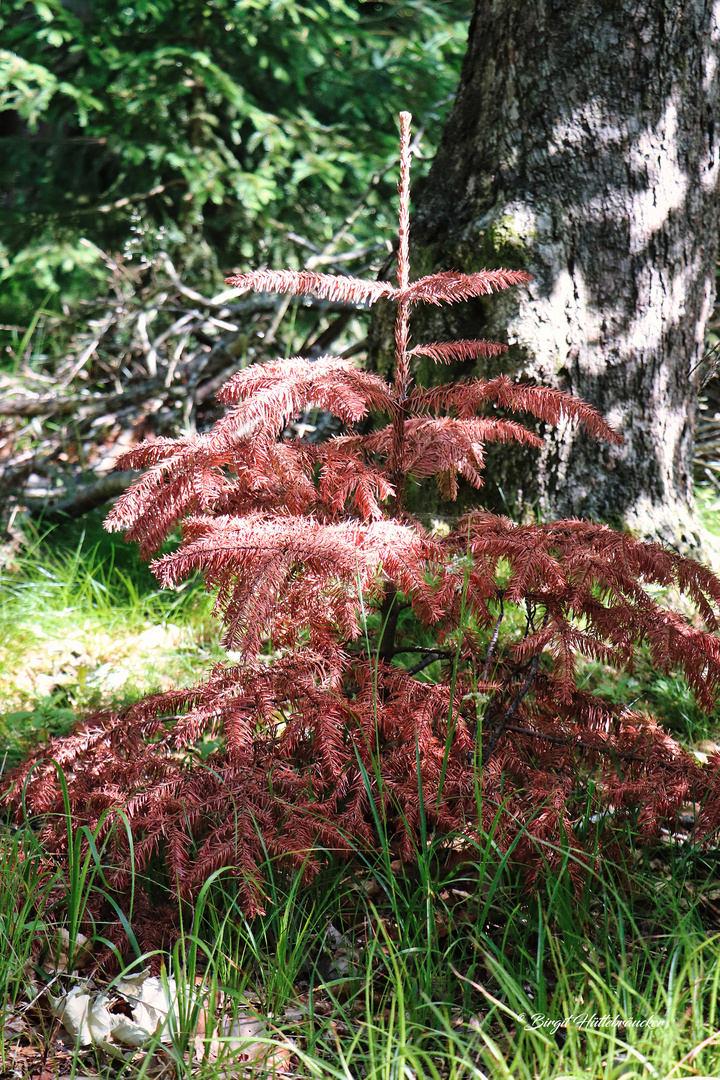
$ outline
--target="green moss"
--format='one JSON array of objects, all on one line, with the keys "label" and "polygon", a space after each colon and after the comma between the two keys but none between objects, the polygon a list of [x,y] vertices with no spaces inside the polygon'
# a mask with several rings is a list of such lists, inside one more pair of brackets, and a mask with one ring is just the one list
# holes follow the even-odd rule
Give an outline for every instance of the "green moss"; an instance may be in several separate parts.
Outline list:
[{"label": "green moss", "polygon": [[513,214],[505,213],[484,232],[480,234],[478,247],[481,254],[480,260],[483,266],[492,267],[503,267],[509,269],[524,269],[529,261],[529,243],[534,237],[525,230],[518,232],[517,221]]}]

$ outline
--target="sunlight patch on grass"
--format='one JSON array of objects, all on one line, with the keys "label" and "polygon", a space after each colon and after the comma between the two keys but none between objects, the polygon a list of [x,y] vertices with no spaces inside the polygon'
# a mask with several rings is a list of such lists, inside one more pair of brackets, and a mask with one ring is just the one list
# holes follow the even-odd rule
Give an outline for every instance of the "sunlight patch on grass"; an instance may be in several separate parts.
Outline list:
[{"label": "sunlight patch on grass", "polygon": [[[222,656],[217,627],[211,616],[212,598],[206,595],[199,581],[189,582],[176,591],[161,591],[132,549],[121,549],[118,541],[87,545],[84,532],[75,538],[75,547],[35,542],[19,553],[0,572],[0,760],[7,749],[9,765],[44,737],[69,731],[75,717],[98,708],[119,708],[151,692],[191,683]],[[114,557],[118,547],[122,558]]]}]

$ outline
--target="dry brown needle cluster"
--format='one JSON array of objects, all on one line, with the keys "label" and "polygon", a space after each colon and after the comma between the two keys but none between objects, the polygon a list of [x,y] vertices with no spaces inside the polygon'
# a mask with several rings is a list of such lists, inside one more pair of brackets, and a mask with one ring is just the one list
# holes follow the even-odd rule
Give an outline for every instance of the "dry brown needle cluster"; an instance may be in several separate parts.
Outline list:
[{"label": "dry brown needle cluster", "polygon": [[[138,542],[148,558],[181,522],[182,543],[151,565],[162,585],[173,586],[200,570],[225,626],[224,645],[241,659],[219,664],[201,685],[148,698],[119,715],[98,715],[36,753],[13,777],[15,811],[21,814],[21,788],[31,814],[44,816],[47,848],[61,855],[67,838],[56,760],[65,772],[75,827],[100,825],[112,886],[128,890],[131,853],[117,810],[131,823],[136,867],[163,864],[182,896],[190,899],[217,867],[237,875],[249,914],[264,905],[261,869],[266,854],[311,875],[330,851],[343,855],[378,847],[382,829],[396,857],[412,861],[424,834],[468,838],[495,827],[498,846],[525,865],[529,878],[560,860],[562,847],[611,851],[628,820],[648,840],[677,825],[678,811],[689,800],[700,805],[693,833],[700,842],[713,843],[720,820],[719,755],[702,767],[646,715],[622,710],[577,687],[578,657],[627,667],[644,641],[659,669],[678,667],[708,707],[720,685],[720,643],[716,635],[720,582],[699,564],[584,520],[524,526],[479,510],[463,515],[444,537],[426,529],[407,512],[403,494],[410,480],[435,476],[446,499],[456,497],[458,476],[481,488],[485,443],[495,440],[537,445],[538,437],[510,414],[530,414],[550,424],[570,418],[601,440],[620,439],[590,405],[554,390],[498,378],[466,380],[426,389],[412,383],[410,357],[426,356],[440,364],[502,353],[506,347],[481,340],[409,345],[412,306],[451,303],[527,282],[523,271],[443,272],[409,281],[409,114],[402,114],[398,284],[292,271],[261,270],[228,279],[238,288],[397,304],[395,381],[391,383],[338,357],[277,359],[239,371],[219,392],[229,411],[209,433],[144,443],[125,455],[120,468],[147,470],[111,511],[107,526]],[[288,424],[313,407],[341,419],[345,433],[319,444],[288,435]],[[650,586],[677,587],[694,601],[695,622],[661,606]],[[219,749],[203,762],[197,749],[203,740],[217,740]],[[146,907],[148,943],[159,914]],[[372,431],[357,425],[373,414]],[[582,872],[582,853],[570,873]]]}]

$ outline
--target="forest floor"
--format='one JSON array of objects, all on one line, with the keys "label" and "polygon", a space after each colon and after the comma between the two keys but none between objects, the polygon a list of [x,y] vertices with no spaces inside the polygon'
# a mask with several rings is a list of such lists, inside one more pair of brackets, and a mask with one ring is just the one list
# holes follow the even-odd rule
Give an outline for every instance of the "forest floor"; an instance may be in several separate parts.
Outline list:
[{"label": "forest floor", "polygon": [[[103,926],[81,935],[90,894],[107,886],[103,860],[73,856],[51,876],[41,872],[37,836],[28,825],[3,827],[0,851],[0,993],[4,992],[0,1077],[219,1077],[282,1076],[398,1080],[502,1077],[528,1080],[720,1077],[720,882],[716,852],[699,852],[681,831],[648,848],[629,838],[624,863],[589,872],[582,893],[573,890],[567,870],[573,854],[565,851],[562,872],[540,879],[530,892],[488,835],[469,858],[431,841],[414,866],[400,865],[388,851],[344,865],[332,859],[309,885],[266,864],[266,914],[247,920],[236,887],[222,872],[209,882],[194,910],[181,909],[182,936],[169,952],[149,957],[132,948],[120,958],[122,971],[97,963],[103,951]],[[211,601],[196,584],[164,594],[130,548],[103,532],[99,512],[9,553],[0,577],[0,758],[5,772],[41,739],[68,731],[77,716],[100,707],[120,707],[153,690],[193,682],[222,657]],[[587,667],[587,683],[613,700],[652,710],[678,739],[702,759],[717,748],[720,712],[706,717],[681,679],[643,666],[621,676],[600,664]],[[720,535],[720,506],[704,497],[704,525]]]}]

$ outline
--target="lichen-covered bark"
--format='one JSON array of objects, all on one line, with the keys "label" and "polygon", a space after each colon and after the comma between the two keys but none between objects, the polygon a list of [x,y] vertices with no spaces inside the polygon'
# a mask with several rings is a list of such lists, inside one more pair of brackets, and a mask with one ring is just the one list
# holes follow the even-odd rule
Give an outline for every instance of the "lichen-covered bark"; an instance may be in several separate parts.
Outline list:
[{"label": "lichen-covered bark", "polygon": [[534,274],[529,288],[438,314],[418,313],[424,332],[451,338],[494,335],[512,345],[508,368],[579,395],[597,406],[626,439],[622,448],[600,448],[574,429],[549,434],[545,453],[519,473],[496,476],[514,498],[521,487],[525,504],[538,500],[542,515],[582,515],[614,521],[685,548],[698,544],[692,521],[692,461],[694,420],[706,321],[713,305],[717,231],[718,142],[715,124],[720,42],[720,2],[708,0],[536,0],[477,0],[458,97],[429,177],[417,195],[412,240],[415,275],[440,267],[473,270],[485,265],[523,266]]}]

